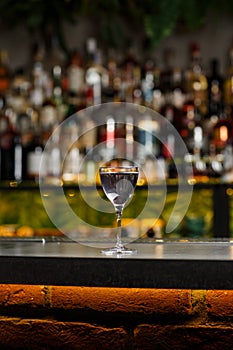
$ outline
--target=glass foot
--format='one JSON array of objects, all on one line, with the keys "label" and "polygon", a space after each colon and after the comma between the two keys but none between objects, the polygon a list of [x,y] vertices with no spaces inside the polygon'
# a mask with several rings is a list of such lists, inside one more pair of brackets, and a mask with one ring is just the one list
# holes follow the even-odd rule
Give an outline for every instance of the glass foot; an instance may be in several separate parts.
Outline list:
[{"label": "glass foot", "polygon": [[106,249],[104,249],[100,252],[103,254],[108,256],[117,255],[128,255],[137,254],[137,250],[135,249],[130,249],[123,246],[121,247],[117,247],[117,246],[112,248]]}]

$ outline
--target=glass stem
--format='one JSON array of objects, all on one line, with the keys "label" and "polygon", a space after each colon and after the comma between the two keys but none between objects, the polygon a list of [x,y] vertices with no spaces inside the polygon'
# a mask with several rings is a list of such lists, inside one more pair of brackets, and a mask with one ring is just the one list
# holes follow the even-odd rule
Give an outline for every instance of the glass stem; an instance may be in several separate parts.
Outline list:
[{"label": "glass stem", "polygon": [[124,248],[123,247],[121,236],[121,222],[122,218],[123,206],[122,208],[118,208],[116,211],[117,225],[117,237],[116,248],[120,249]]}]

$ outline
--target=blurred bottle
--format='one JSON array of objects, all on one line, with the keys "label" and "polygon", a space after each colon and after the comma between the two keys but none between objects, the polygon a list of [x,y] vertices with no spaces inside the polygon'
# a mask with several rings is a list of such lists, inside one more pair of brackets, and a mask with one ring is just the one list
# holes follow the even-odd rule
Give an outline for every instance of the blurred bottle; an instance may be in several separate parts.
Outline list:
[{"label": "blurred bottle", "polygon": [[42,141],[41,128],[41,109],[47,95],[51,93],[52,83],[50,87],[51,80],[48,80],[48,75],[45,69],[44,63],[45,57],[45,52],[44,47],[37,43],[33,44],[31,55],[31,61],[29,67],[29,72],[31,80],[31,84],[30,99],[31,110],[29,111],[31,118],[33,133],[33,141],[30,147],[27,157],[27,178],[38,183],[40,174],[43,178],[47,172],[47,165],[45,161],[42,165],[42,161],[45,159],[43,156],[44,145]]},{"label": "blurred bottle", "polygon": [[155,87],[155,73],[154,75],[155,68],[155,64],[153,60],[147,60],[144,65],[144,67],[142,75],[141,88],[142,86],[143,101],[144,105],[150,108],[154,107],[153,106],[153,94]]},{"label": "blurred bottle", "polygon": [[228,56],[227,74],[226,78],[224,82],[224,102],[227,109],[227,114],[232,116],[233,114],[233,43],[229,51]]},{"label": "blurred bottle", "polygon": [[[173,82],[172,84],[169,91],[167,91],[164,95],[164,99],[163,104],[160,109],[160,114],[165,117],[167,121],[168,121],[176,128],[179,133],[182,127],[182,109],[184,105],[184,96],[182,88],[177,81],[177,85],[173,85]],[[180,83],[181,84],[181,80]]]},{"label": "blurred bottle", "polygon": [[180,131],[180,134],[184,141],[186,145],[188,150],[188,154],[186,160],[193,165],[193,172],[195,177],[199,178],[206,175],[206,167],[205,156],[208,152],[208,145],[205,134],[203,129],[202,116],[198,107],[194,105],[193,101],[188,101],[183,105],[182,127]]},{"label": "blurred bottle", "polygon": [[44,83],[46,74],[44,68],[44,52],[42,48],[36,43],[33,47],[32,52],[32,61],[29,67],[29,72],[31,84],[31,87],[29,95],[29,99],[30,105],[33,110],[33,120],[35,128],[39,131],[40,123],[39,119],[40,113],[41,108],[45,98],[45,94]]},{"label": "blurred bottle", "polygon": [[79,171],[81,164],[80,143],[79,137],[80,135],[80,126],[78,122],[74,115],[73,117],[67,119],[64,124],[61,124],[60,137],[60,153],[63,161],[61,170],[62,178],[65,182],[72,182],[77,181]]},{"label": "blurred bottle", "polygon": [[84,107],[85,101],[84,102],[85,96],[84,98],[85,90],[85,71],[83,65],[82,57],[81,56],[77,50],[73,50],[71,53],[69,61],[66,72],[67,76],[68,91],[74,95],[76,96],[77,102],[77,109],[81,109]]},{"label": "blurred bottle", "polygon": [[202,116],[206,115],[208,108],[208,83],[207,78],[203,69],[201,60],[202,60],[200,48],[197,43],[192,43],[190,50],[190,63],[189,67],[185,72],[185,88],[187,95],[187,100],[193,100],[194,106],[198,108]]},{"label": "blurred bottle", "polygon": [[141,85],[141,68],[139,63],[136,58],[132,49],[129,49],[121,65],[122,74],[121,93],[121,100],[124,102],[130,102],[141,103],[137,100],[142,98]]},{"label": "blurred bottle", "polygon": [[145,160],[148,159],[154,158],[158,156],[160,151],[160,145],[159,141],[157,137],[158,134],[160,129],[160,125],[158,121],[154,120],[151,115],[147,113],[147,115],[145,112],[145,114],[140,121],[139,119],[137,130],[137,143],[138,141],[137,150],[137,158],[139,162],[140,163],[144,163]]},{"label": "blurred bottle", "polygon": [[45,39],[45,53],[46,57],[45,64],[45,69],[50,73],[52,70],[54,66],[58,65],[62,67],[64,65],[66,57],[66,53],[62,49],[58,40],[57,36],[52,33],[48,33],[48,34]]},{"label": "blurred bottle", "polygon": [[156,112],[160,112],[161,109],[165,103],[165,99],[163,94],[161,90],[161,83],[160,79],[161,75],[161,71],[159,67],[155,66],[154,73],[154,81],[153,98],[152,107]]},{"label": "blurred bottle", "polygon": [[216,59],[212,59],[210,63],[210,73],[208,77],[208,114],[210,118],[213,114],[218,116],[221,112],[223,107],[223,78],[220,73],[219,61]]},{"label": "blurred bottle", "polygon": [[32,151],[33,147],[34,139],[34,133],[33,126],[30,113],[23,112],[17,115],[16,127],[17,133],[15,137],[15,171],[17,180],[24,180],[28,179],[28,154]]},{"label": "blurred bottle", "polygon": [[164,66],[161,72],[160,79],[161,85],[161,89],[162,93],[166,96],[166,95],[171,93],[172,87],[173,76],[174,68],[174,63],[175,53],[174,49],[170,48],[166,49],[165,49],[163,53],[163,58]]},{"label": "blurred bottle", "polygon": [[7,114],[7,110],[5,107],[5,100],[3,96],[0,96],[1,111],[0,114],[0,179],[3,180],[14,180],[15,176],[14,171],[14,154],[15,156],[14,150],[15,134],[11,125],[10,120]]},{"label": "blurred bottle", "polygon": [[36,182],[38,182],[41,175],[41,179],[43,179],[47,174],[47,159],[46,154],[43,154],[44,148],[44,146],[41,140],[41,136],[39,132],[37,131],[33,137],[33,141],[30,147],[30,151],[28,152],[27,159],[27,178]]},{"label": "blurred bottle", "polygon": [[202,117],[203,132],[206,138],[207,154],[209,150],[210,143],[213,137],[213,130],[215,125],[219,119],[224,109],[223,92],[223,78],[220,73],[219,61],[215,58],[210,61],[210,69],[207,79],[208,77],[208,111],[206,115]]},{"label": "blurred bottle", "polygon": [[[174,111],[173,112],[175,115],[177,110],[182,108],[184,101],[183,77],[181,68],[175,65],[175,56],[176,54],[174,49],[171,48],[164,51],[164,59],[165,65],[161,73],[160,82],[161,80],[161,91],[164,97],[164,104],[162,107],[163,113],[167,106],[170,111],[173,106]],[[172,122],[175,122],[176,116],[168,118],[167,119]]]},{"label": "blurred bottle", "polygon": [[174,49],[167,49],[164,54],[165,66],[161,76],[162,82],[162,91],[164,99],[164,102],[160,110],[160,114],[166,119],[166,124],[165,122],[162,128],[163,130],[163,136],[160,154],[160,158],[165,160],[166,164],[166,169],[169,178],[177,178],[177,170],[174,162],[178,163],[177,159],[173,160],[176,153],[176,138],[174,134],[171,129],[171,123],[179,133],[182,129],[183,113],[182,109],[184,101],[184,95],[182,75],[182,70],[178,67],[176,67],[174,62],[175,58],[175,53]]},{"label": "blurred bottle", "polygon": [[40,110],[40,114],[39,118],[41,138],[42,143],[45,145],[52,133],[55,127],[59,124],[58,115],[55,102],[54,102],[52,96],[46,98],[43,103]]},{"label": "blurred bottle", "polygon": [[65,101],[65,98],[63,88],[63,80],[62,67],[59,65],[54,65],[52,69],[52,75],[53,87],[52,98],[55,104],[57,113],[57,117],[58,123],[62,122],[64,119],[66,115],[67,111],[67,105]]},{"label": "blurred bottle", "polygon": [[219,177],[220,176],[224,176],[226,172],[229,172],[233,167],[233,125],[232,118],[223,110],[219,116],[217,121],[213,128],[212,137],[210,141],[210,148],[209,152],[210,156],[210,167],[209,171],[211,176]]},{"label": "blurred bottle", "polygon": [[61,155],[60,134],[60,128],[56,128],[52,133],[50,138],[46,145],[46,147],[44,151],[45,161],[47,161],[46,168],[46,181],[47,183],[56,184],[60,184],[61,178],[61,166],[62,162]]},{"label": "blurred bottle", "polygon": [[218,120],[215,125],[213,129],[213,137],[211,142],[212,146],[214,146],[216,154],[220,153],[223,151],[227,144],[233,144],[233,123],[231,118],[229,118],[227,114],[223,111],[222,112],[219,116]]},{"label": "blurred bottle", "polygon": [[29,98],[31,86],[31,83],[29,78],[26,74],[24,68],[20,68],[16,70],[12,76],[11,85],[11,87],[7,97],[7,104],[17,113],[21,113],[25,111],[28,107],[30,104]]},{"label": "blurred bottle", "polygon": [[174,67],[173,71],[172,80],[172,89],[173,101],[173,105],[178,109],[182,109],[185,99],[184,83],[183,70],[179,67]]},{"label": "blurred bottle", "polygon": [[0,94],[5,95],[8,91],[10,87],[11,76],[10,71],[8,64],[8,54],[6,50],[0,50]]},{"label": "blurred bottle", "polygon": [[86,98],[86,104],[87,106],[100,104],[103,99],[103,92],[109,85],[109,77],[107,69],[103,66],[102,61],[102,55],[100,50],[98,49],[96,41],[94,38],[89,38],[86,43],[87,63],[87,68],[85,74],[85,81],[87,85]]},{"label": "blurred bottle", "polygon": [[71,116],[77,112],[79,111],[79,99],[75,93],[73,92],[69,92],[66,98],[65,115],[65,119]]},{"label": "blurred bottle", "polygon": [[121,89],[121,81],[122,83],[121,71],[114,56],[113,57],[113,53],[107,63],[108,77],[108,84],[105,85],[104,92],[104,102],[120,102],[121,100],[121,95],[120,97]]}]

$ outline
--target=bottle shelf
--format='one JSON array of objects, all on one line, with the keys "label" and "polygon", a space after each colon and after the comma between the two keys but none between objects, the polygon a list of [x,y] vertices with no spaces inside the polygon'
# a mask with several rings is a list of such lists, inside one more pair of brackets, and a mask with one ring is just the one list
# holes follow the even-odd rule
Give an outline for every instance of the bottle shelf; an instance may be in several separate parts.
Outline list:
[{"label": "bottle shelf", "polygon": [[[166,199],[164,203],[164,186],[158,183],[150,186],[149,191],[147,185],[137,186],[136,191],[131,203],[126,207],[124,217],[126,228],[132,224],[135,231],[135,237],[176,239],[187,238],[203,239],[214,238],[224,238],[231,237],[233,232],[232,222],[233,212],[233,184],[227,184],[212,182],[194,184],[191,202],[187,209],[183,202],[178,213],[181,218],[179,224],[171,233],[167,234],[165,228],[177,199],[178,184],[174,181],[167,183],[166,192]],[[13,235],[21,227],[29,227],[33,236],[50,235],[63,235],[51,220],[44,206],[44,196],[51,200],[58,215],[66,226],[66,215],[62,210],[64,197],[74,214],[95,228],[95,225],[106,228],[109,233],[115,221],[114,213],[107,213],[103,215],[99,201],[103,194],[102,187],[98,185],[82,186],[80,191],[78,184],[71,184],[58,187],[53,185],[47,185],[40,189],[38,185],[32,182],[23,182],[14,187],[8,183],[0,183],[1,204],[0,209],[0,225],[4,236],[4,227],[13,228]],[[148,192],[151,206],[147,216],[139,217],[148,199]],[[30,230],[26,231],[30,236]]]}]

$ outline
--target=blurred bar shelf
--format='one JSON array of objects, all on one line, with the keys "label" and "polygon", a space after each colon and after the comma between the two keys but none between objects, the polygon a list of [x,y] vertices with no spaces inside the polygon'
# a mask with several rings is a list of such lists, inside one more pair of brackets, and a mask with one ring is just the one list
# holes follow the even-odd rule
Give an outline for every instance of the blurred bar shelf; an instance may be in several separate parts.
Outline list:
[{"label": "blurred bar shelf", "polygon": [[[205,181],[194,181],[189,184],[182,184],[186,186],[193,185],[193,191],[210,190],[212,191],[213,205],[212,203],[213,217],[212,229],[214,238],[225,238],[231,236],[230,230],[230,198],[233,194],[233,182],[227,183],[222,182],[218,179],[213,178]],[[0,191],[12,191],[13,193],[27,191],[33,191],[39,193],[40,189],[39,184],[33,181],[24,181],[18,183],[14,181],[11,182],[7,181],[0,181]],[[58,187],[63,187],[64,190],[73,189],[79,191],[79,187],[78,183],[64,184],[61,183],[60,186],[49,184],[43,184],[43,190],[47,189],[55,192]],[[178,184],[176,179],[171,179],[166,182],[166,187],[169,192],[176,192],[178,188]],[[100,185],[89,184],[91,185],[83,184],[81,186],[85,186],[85,190],[92,192],[95,188],[102,189]],[[158,182],[149,186],[151,190],[156,190],[163,189],[163,185]],[[149,188],[146,184],[137,186],[137,191],[142,191]]]},{"label": "blurred bar shelf", "polygon": [[42,238],[20,239],[16,238],[0,239],[0,284],[7,284],[56,285],[73,286],[111,287],[128,288],[210,289],[233,289],[233,240],[186,241],[165,241],[141,240],[131,244],[139,253],[131,256],[124,256],[108,257],[101,255],[100,248],[78,243],[65,238],[52,238],[46,239]]}]

